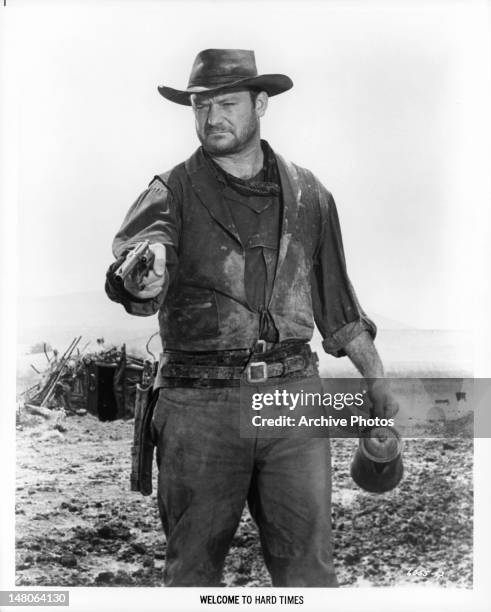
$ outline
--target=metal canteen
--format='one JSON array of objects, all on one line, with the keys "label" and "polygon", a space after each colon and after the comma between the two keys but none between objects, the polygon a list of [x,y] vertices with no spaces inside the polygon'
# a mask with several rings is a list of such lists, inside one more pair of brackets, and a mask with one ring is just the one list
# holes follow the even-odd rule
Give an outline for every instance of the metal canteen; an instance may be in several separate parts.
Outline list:
[{"label": "metal canteen", "polygon": [[359,440],[359,444],[351,464],[351,475],[355,483],[366,491],[376,493],[383,493],[394,489],[399,483],[403,477],[402,442],[400,435],[394,427],[376,427],[363,431]]}]

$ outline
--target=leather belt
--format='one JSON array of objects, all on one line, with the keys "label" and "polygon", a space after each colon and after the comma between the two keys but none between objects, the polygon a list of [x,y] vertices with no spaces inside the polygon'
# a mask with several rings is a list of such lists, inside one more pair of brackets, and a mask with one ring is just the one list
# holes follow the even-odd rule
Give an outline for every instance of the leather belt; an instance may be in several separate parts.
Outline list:
[{"label": "leather belt", "polygon": [[293,356],[286,358],[283,362],[267,363],[264,361],[254,361],[248,364],[245,368],[240,366],[210,366],[169,364],[162,367],[161,373],[163,377],[180,378],[223,379],[238,379],[244,376],[248,382],[265,382],[268,378],[284,376],[290,373],[302,371],[308,364],[303,356]]},{"label": "leather belt", "polygon": [[160,371],[161,376],[168,379],[197,379],[203,381],[234,381],[245,380],[249,383],[262,383],[271,378],[284,377],[293,374],[303,372],[307,375],[311,375],[315,373],[318,361],[317,354],[312,352],[307,344],[296,348],[295,355],[282,355],[279,361],[279,355],[272,351],[270,356],[268,352],[260,353],[254,352],[249,362],[241,365],[200,365],[189,363],[179,363],[167,362],[162,365]]}]

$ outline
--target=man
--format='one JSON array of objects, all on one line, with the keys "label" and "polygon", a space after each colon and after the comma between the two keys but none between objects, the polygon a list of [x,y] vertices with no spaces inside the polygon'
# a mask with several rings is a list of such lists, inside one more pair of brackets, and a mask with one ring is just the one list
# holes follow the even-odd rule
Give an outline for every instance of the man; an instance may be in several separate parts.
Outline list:
[{"label": "man", "polygon": [[[241,437],[240,385],[296,381],[300,385],[318,379],[316,360],[308,345],[316,321],[326,351],[337,356],[347,355],[369,381],[375,416],[389,417],[395,409],[393,398],[381,379],[384,370],[372,341],[377,329],[361,309],[347,275],[338,220],[333,197],[310,172],[287,162],[260,139],[260,120],[266,112],[269,97],[287,91],[294,83],[282,74],[258,75],[253,51],[209,49],[197,55],[186,91],[159,86],[160,94],[173,102],[192,107],[201,147],[185,162],[153,180],[128,213],[112,245],[116,261],[108,271],[106,287],[109,296],[137,316],[158,313],[164,350],[155,384],[159,392],[152,423],[159,469],[158,503],[167,540],[165,583],[170,586],[219,585],[224,561],[246,501],[258,525],[266,564],[275,586],[335,586],[331,538],[330,499],[331,481],[329,441],[324,438],[309,439],[293,437],[271,439]],[[129,249],[142,240],[148,240],[155,257],[153,267],[142,283],[130,276],[122,289],[114,281],[113,272]]]}]

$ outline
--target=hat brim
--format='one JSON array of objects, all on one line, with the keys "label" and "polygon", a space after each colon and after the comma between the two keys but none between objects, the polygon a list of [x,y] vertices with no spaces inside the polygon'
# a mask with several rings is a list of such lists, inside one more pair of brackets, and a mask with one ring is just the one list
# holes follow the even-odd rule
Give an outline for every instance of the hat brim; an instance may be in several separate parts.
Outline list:
[{"label": "hat brim", "polygon": [[241,87],[248,87],[258,89],[264,91],[270,96],[274,96],[285,92],[293,87],[293,82],[288,76],[280,74],[267,74],[254,77],[244,78],[210,87],[191,87],[186,90],[178,90],[170,87],[160,86],[158,88],[159,93],[165,98],[175,103],[188,106],[191,106],[190,96],[194,93],[212,92],[220,90]]}]

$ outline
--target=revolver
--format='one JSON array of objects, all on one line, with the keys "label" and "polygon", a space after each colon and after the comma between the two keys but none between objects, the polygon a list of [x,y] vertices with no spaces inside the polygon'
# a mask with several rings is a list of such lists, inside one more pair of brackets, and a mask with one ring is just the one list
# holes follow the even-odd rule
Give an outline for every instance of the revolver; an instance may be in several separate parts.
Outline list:
[{"label": "revolver", "polygon": [[135,271],[136,275],[136,281],[139,286],[145,276],[152,267],[154,259],[154,254],[149,247],[149,241],[144,241],[139,243],[131,250],[127,254],[124,260],[114,273],[115,278],[118,283],[123,284],[125,279],[132,273]]}]

